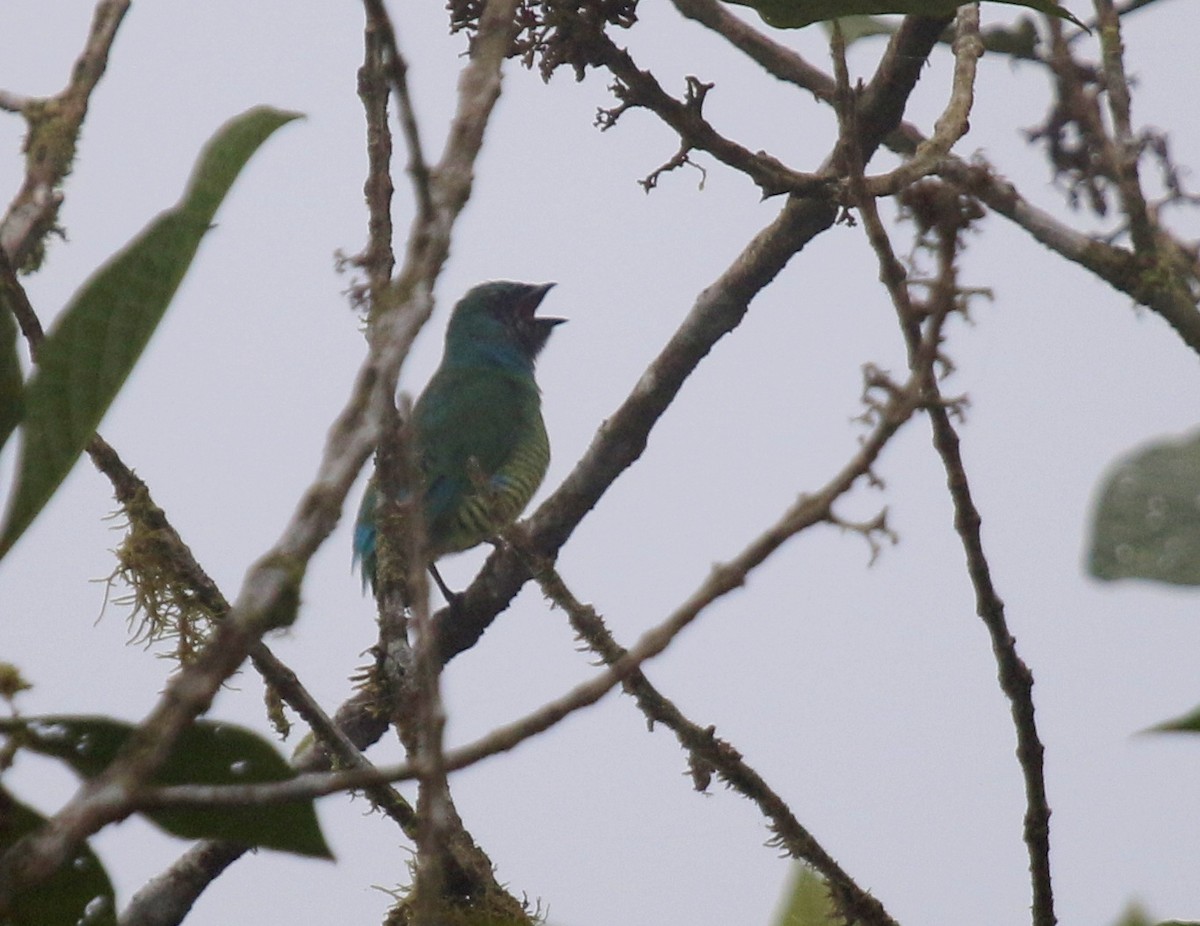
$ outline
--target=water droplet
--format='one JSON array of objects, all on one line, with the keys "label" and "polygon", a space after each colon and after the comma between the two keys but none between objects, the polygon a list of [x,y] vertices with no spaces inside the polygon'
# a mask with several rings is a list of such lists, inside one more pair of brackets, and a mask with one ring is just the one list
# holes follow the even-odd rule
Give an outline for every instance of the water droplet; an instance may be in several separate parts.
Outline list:
[{"label": "water droplet", "polygon": [[110,905],[109,898],[98,895],[90,900],[86,906],[82,916],[78,922],[78,926],[87,926],[87,924],[96,922],[106,915],[110,909]]},{"label": "water droplet", "polygon": [[29,728],[38,738],[51,742],[68,739],[68,728],[62,724],[54,723],[33,722],[29,724]]}]

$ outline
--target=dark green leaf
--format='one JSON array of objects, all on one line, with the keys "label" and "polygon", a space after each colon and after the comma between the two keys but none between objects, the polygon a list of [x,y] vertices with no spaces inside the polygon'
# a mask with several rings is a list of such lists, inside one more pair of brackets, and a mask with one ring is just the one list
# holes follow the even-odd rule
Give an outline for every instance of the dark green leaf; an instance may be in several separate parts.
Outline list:
[{"label": "dark green leaf", "polygon": [[830,900],[828,886],[823,878],[806,865],[796,863],[790,886],[775,920],[775,926],[836,926],[843,921],[836,913]]},{"label": "dark green leaf", "polygon": [[[74,857],[44,882],[18,892],[14,899],[10,918],[5,920],[5,926],[116,926],[117,920],[114,892],[109,878],[98,858],[85,843]],[[0,854],[4,853],[21,838],[47,822],[41,814],[17,800],[0,787]]]},{"label": "dark green leaf", "polygon": [[1151,920],[1139,904],[1134,903],[1129,906],[1118,921],[1116,926],[1151,926]]},{"label": "dark green leaf", "polygon": [[[1116,926],[1151,926],[1156,923],[1137,903],[1131,905],[1117,922]],[[1193,921],[1168,920],[1170,921],[1157,921],[1156,926],[1200,926],[1200,923]]]},{"label": "dark green leaf", "polygon": [[1149,732],[1185,732],[1200,733],[1200,707],[1197,707],[1190,713],[1150,728]]},{"label": "dark green leaf", "polygon": [[[296,774],[270,743],[251,731],[229,724],[200,720],[181,734],[168,758],[150,782],[159,785],[223,785],[271,782],[292,778]],[[210,838],[327,858],[333,857],[321,834],[312,801],[252,808],[165,809],[146,811],[146,815],[172,834],[186,838]],[[36,718],[0,719],[0,730],[18,738],[23,747],[64,761],[85,779],[97,776],[108,766],[134,730],[132,725],[105,717],[75,716],[46,716]]]},{"label": "dark green leaf", "polygon": [[15,488],[0,539],[0,557],[7,552],[60,485],[87,444],[163,316],[229,188],[249,158],[272,132],[298,115],[257,107],[235,118],[219,130],[201,154],[181,203],[160,215],[83,285],[39,349],[37,368],[26,388],[22,448]]},{"label": "dark green leaf", "polygon": [[[853,16],[871,16],[885,14],[898,14],[936,17],[953,15],[957,8],[966,4],[957,0],[724,0],[731,3],[754,8],[768,25],[778,28],[801,28],[817,22]],[[990,0],[999,3],[1024,7],[1043,13],[1066,19],[1082,27],[1082,23],[1064,7],[1052,0]]]},{"label": "dark green leaf", "polygon": [[1139,578],[1184,585],[1200,585],[1200,432],[1184,440],[1162,442],[1142,448],[1115,464],[1103,481],[1093,520],[1088,571],[1099,579]]}]

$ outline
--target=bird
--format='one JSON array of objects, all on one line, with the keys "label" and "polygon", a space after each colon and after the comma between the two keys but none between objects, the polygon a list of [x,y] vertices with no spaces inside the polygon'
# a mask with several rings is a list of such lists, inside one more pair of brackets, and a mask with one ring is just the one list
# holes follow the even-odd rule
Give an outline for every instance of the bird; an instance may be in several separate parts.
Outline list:
[{"label": "bird", "polygon": [[[463,551],[487,541],[518,518],[542,482],[550,461],[550,446],[541,410],[541,394],[534,375],[535,362],[554,328],[567,319],[534,315],[554,283],[535,284],[492,280],[475,286],[455,305],[448,322],[442,361],[413,406],[410,419],[413,456],[420,477],[428,568],[449,602],[455,598],[442,581],[433,563],[446,554]],[[353,561],[361,573],[364,590],[375,590],[378,564],[376,515],[380,500],[376,474],[372,474],[360,505],[353,540]]]}]

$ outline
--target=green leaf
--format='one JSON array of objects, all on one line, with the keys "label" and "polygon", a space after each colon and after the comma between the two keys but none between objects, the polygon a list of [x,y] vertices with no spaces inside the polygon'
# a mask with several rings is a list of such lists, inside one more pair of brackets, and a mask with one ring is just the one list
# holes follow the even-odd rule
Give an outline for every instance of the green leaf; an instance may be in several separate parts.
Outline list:
[{"label": "green leaf", "polygon": [[[871,16],[885,14],[898,14],[937,17],[953,15],[958,7],[966,4],[957,0],[724,0],[730,3],[754,8],[768,25],[778,28],[801,28],[817,22],[853,16]],[[990,0],[994,2],[1024,7],[1068,20],[1083,28],[1082,23],[1064,7],[1052,0]]]},{"label": "green leaf", "polygon": [[1150,918],[1138,904],[1134,903],[1129,906],[1118,921],[1116,926],[1152,926]]},{"label": "green leaf", "polygon": [[1200,707],[1196,707],[1188,714],[1162,723],[1150,728],[1147,732],[1183,732],[1200,733]]},{"label": "green leaf", "polygon": [[23,379],[20,367],[17,345],[17,326],[13,315],[5,301],[0,297],[0,449],[3,447],[21,419],[23,411]]},{"label": "green leaf", "polygon": [[[1155,922],[1144,910],[1140,905],[1134,903],[1129,906],[1125,912],[1117,922],[1116,926],[1152,926]],[[1200,922],[1190,921],[1168,920],[1170,921],[1158,921],[1156,926],[1200,926]]]},{"label": "green leaf", "polygon": [[[165,763],[151,779],[153,785],[223,785],[271,782],[293,778],[296,773],[270,743],[253,732],[227,723],[199,720],[180,735]],[[191,839],[208,838],[332,859],[332,855],[321,833],[312,800],[252,808],[156,809],[144,813],[171,834]],[[64,715],[0,720],[0,730],[17,738],[23,748],[63,760],[85,779],[97,776],[109,765],[135,729],[132,725],[106,717]]]},{"label": "green leaf", "polygon": [[1106,580],[1137,578],[1182,585],[1200,585],[1200,431],[1184,440],[1158,442],[1138,450],[1115,464],[1103,480],[1093,519],[1088,567],[1092,576]]},{"label": "green leaf", "polygon": [[830,900],[828,886],[823,878],[806,865],[796,864],[788,891],[780,907],[778,916],[774,920],[775,926],[836,926],[843,921],[836,913]]},{"label": "green leaf", "polygon": [[11,548],[68,474],[140,356],[182,280],[224,197],[246,162],[271,133],[299,115],[260,107],[238,116],[222,127],[203,149],[181,203],[159,215],[136,238],[91,277],[76,294],[38,351],[38,365],[26,388],[22,448],[14,492],[0,537],[0,558]]},{"label": "green leaf", "polygon": [[[46,881],[17,893],[13,901],[10,917],[4,920],[4,926],[116,926],[117,920],[114,892],[109,877],[96,855],[85,843],[78,852]],[[0,787],[0,854],[4,853],[21,838],[44,824],[47,819],[35,810],[19,802],[4,789]]]}]

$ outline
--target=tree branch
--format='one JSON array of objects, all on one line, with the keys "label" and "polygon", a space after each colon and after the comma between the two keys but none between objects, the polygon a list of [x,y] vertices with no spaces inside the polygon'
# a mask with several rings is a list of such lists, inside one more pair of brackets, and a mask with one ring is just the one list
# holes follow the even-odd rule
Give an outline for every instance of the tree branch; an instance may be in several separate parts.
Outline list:
[{"label": "tree branch", "polygon": [[979,11],[976,5],[960,7],[957,17],[957,27],[953,47],[955,65],[950,97],[942,114],[936,122],[933,136],[923,140],[909,158],[898,168],[882,176],[864,178],[864,183],[871,196],[892,195],[933,172],[955,143],[965,135],[969,126],[969,116],[974,100],[974,89],[977,63],[985,50],[979,33]]},{"label": "tree branch", "polygon": [[1107,244],[1076,231],[1027,201],[1011,183],[996,174],[984,163],[969,164],[957,158],[946,158],[938,170],[939,175],[1030,233],[1033,238],[1069,260],[1078,264],[1129,297],[1160,315],[1193,351],[1200,353],[1200,318],[1196,298],[1184,281],[1183,269],[1187,264],[1180,245],[1163,232],[1164,268],[1148,265],[1126,249]]},{"label": "tree branch", "polygon": [[[596,61],[608,68],[618,80],[611,88],[621,103],[617,108],[600,111],[597,121],[602,130],[611,128],[626,110],[637,107],[650,109],[679,134],[687,150],[694,149],[706,151],[722,162],[751,178],[761,190],[764,197],[788,193],[826,197],[832,193],[833,180],[828,175],[799,173],[765,152],[754,153],[718,133],[702,115],[703,94],[697,95],[689,92],[687,99],[680,101],[665,92],[651,72],[639,69],[628,52],[618,47],[603,33],[595,38]],[[691,77],[689,87],[701,82]]]},{"label": "tree branch", "polygon": [[[698,791],[706,791],[713,773],[754,803],[766,819],[773,835],[769,844],[780,847],[795,859],[804,861],[820,873],[829,886],[831,897],[844,921],[873,926],[895,926],[895,922],[877,899],[861,889],[796,818],[787,804],[729,742],[717,736],[713,726],[702,727],[686,718],[673,703],[659,692],[639,669],[631,673],[622,683],[624,690],[632,695],[651,726],[660,723],[672,730],[687,754],[692,780]],[[581,603],[571,595],[555,572],[537,576],[545,593],[566,611],[577,634],[610,666],[619,663],[628,653],[612,637],[602,618],[590,607]]]},{"label": "tree branch", "polygon": [[1155,250],[1156,236],[1140,181],[1138,168],[1141,150],[1132,128],[1131,105],[1128,82],[1124,69],[1120,22],[1111,0],[1093,0],[1099,25],[1104,76],[1113,130],[1112,146],[1117,185],[1124,212],[1129,222],[1131,239],[1136,253],[1150,254]]},{"label": "tree branch", "polygon": [[[394,187],[391,175],[392,137],[388,119],[389,86],[386,76],[387,60],[386,44],[379,28],[373,27],[369,16],[364,31],[364,60],[358,72],[358,94],[363,105],[366,123],[367,178],[364,183],[364,194],[368,210],[368,240],[365,250],[353,259],[353,263],[365,270],[367,275],[366,297],[368,306],[377,299],[390,280],[394,271],[393,226],[391,211]],[[363,301],[364,293],[360,287],[353,290],[356,301]]]},{"label": "tree branch", "polygon": [[829,75],[806,61],[792,49],[773,40],[731,12],[728,7],[714,0],[671,0],[682,15],[699,23],[716,32],[764,68],[766,72],[780,80],[809,91],[819,100],[832,104],[835,92],[835,83]]},{"label": "tree branch", "polygon": [[[956,306],[952,284],[939,287],[943,299],[935,301],[926,334],[922,335],[920,318],[914,310],[904,270],[895,254],[864,177],[861,162],[851,161],[849,184],[880,267],[880,278],[890,294],[908,350],[910,369],[920,381],[930,417],[934,445],[941,458],[955,512],[955,525],[966,554],[967,568],[976,596],[976,611],[990,634],[1002,689],[1009,700],[1018,744],[1017,753],[1026,791],[1024,836],[1030,860],[1034,926],[1054,926],[1055,922],[1049,852],[1049,810],[1045,788],[1042,745],[1036,727],[1032,697],[1032,675],[1016,651],[1015,640],[1007,628],[1003,604],[993,584],[980,533],[981,518],[974,505],[959,448],[959,441],[934,373],[939,337],[933,332]],[[857,136],[856,112],[849,84],[840,30],[835,26],[835,66],[839,90],[839,122],[842,135]],[[960,27],[978,28],[969,13],[960,22]],[[943,271],[953,275],[953,248]]]},{"label": "tree branch", "polygon": [[[980,159],[969,162],[951,154],[942,159],[936,173],[965,193],[975,197],[1031,235],[1035,240],[1099,277],[1115,289],[1162,316],[1194,351],[1200,354],[1200,316],[1195,293],[1182,281],[1196,276],[1184,269],[1191,265],[1180,242],[1160,227],[1161,257],[1170,272],[1158,273],[1125,249],[1107,245],[1076,230],[1029,202],[1011,183]],[[789,48],[773,40],[734,15],[715,0],[673,0],[681,13],[718,33],[778,79],[808,90],[818,99],[831,105],[836,94],[836,81]],[[900,155],[911,156],[926,139],[917,126],[902,122],[884,138],[888,147]]]},{"label": "tree branch", "polygon": [[399,118],[409,155],[408,171],[413,184],[420,221],[430,221],[434,208],[429,168],[423,152],[420,134],[407,83],[408,64],[400,53],[393,26],[382,0],[364,0],[367,17],[366,35],[369,45],[375,46],[377,62],[386,74],[399,108]]},{"label": "tree branch", "polygon": [[33,99],[7,96],[5,108],[19,109],[29,126],[25,147],[26,173],[23,185],[0,222],[0,246],[16,269],[25,270],[40,264],[46,236],[54,229],[62,199],[59,188],[71,168],[81,127],[87,112],[91,95],[105,71],[109,54],[118,29],[129,7],[129,0],[101,0],[96,5],[88,37],[82,52],[76,61],[67,87],[53,98]]}]

